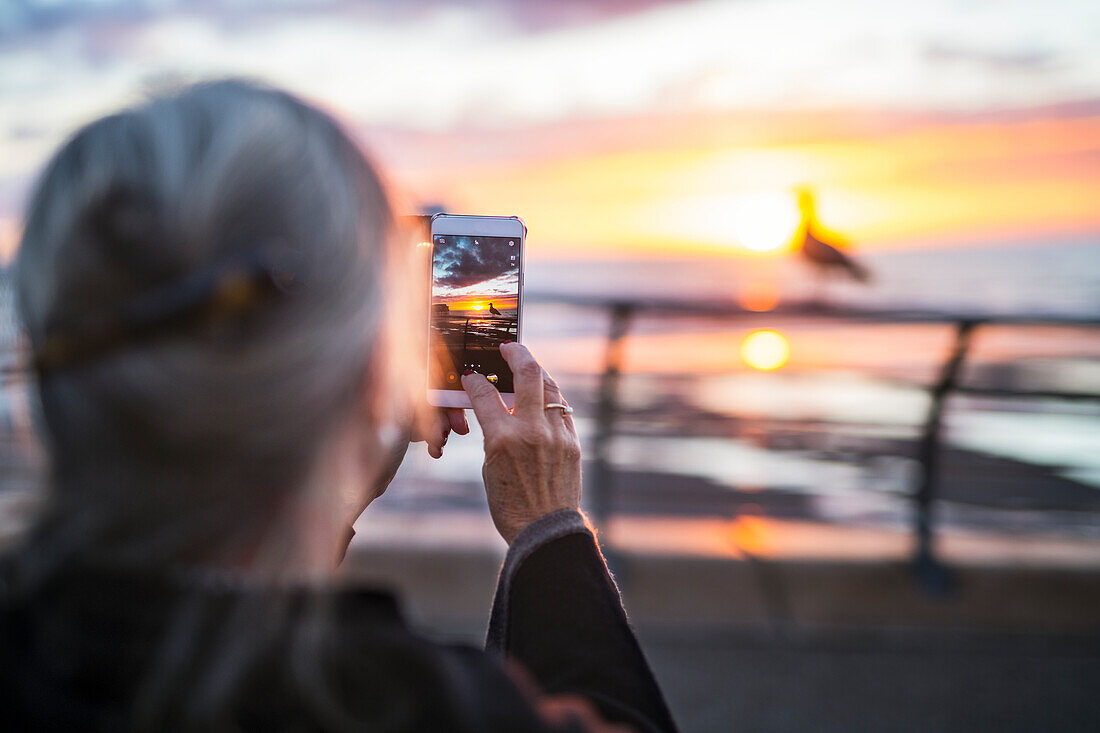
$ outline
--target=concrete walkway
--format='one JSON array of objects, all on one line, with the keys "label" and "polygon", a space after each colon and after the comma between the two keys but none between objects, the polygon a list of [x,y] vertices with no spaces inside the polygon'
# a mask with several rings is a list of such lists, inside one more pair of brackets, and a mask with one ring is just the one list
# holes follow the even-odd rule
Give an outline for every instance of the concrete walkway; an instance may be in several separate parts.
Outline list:
[{"label": "concrete walkway", "polygon": [[[714,520],[626,519],[614,523],[606,534],[616,549],[613,560],[626,607],[680,722],[686,731],[765,730],[859,731],[1095,730],[1100,723],[1100,555],[1096,542],[966,535],[944,537],[944,550],[956,577],[954,592],[932,596],[920,591],[904,559],[908,549],[905,533],[785,523],[740,524]],[[349,580],[391,587],[400,591],[412,622],[434,637],[481,643],[503,546],[483,515],[367,514],[347,560]]]}]

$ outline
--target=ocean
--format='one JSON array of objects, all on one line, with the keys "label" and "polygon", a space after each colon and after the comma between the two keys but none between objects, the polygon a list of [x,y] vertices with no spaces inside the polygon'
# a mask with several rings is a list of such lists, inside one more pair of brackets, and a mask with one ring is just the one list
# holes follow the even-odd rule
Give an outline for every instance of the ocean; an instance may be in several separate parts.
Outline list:
[{"label": "ocean", "polygon": [[540,253],[537,241],[529,243],[525,287],[527,293],[661,299],[737,300],[739,294],[755,284],[774,288],[781,301],[824,297],[832,303],[880,307],[968,311],[997,315],[1010,314],[1093,316],[1100,314],[1100,235],[1045,242],[939,245],[933,248],[888,248],[854,252],[854,256],[869,268],[873,278],[866,284],[836,279],[824,283],[795,256],[757,256],[701,257],[560,261]]}]

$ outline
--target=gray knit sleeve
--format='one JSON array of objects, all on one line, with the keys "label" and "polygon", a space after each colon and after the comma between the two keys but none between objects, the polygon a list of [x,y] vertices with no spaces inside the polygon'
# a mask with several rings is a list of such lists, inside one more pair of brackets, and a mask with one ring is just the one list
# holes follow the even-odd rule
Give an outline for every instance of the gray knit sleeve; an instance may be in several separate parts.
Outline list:
[{"label": "gray knit sleeve", "polygon": [[562,510],[542,517],[532,522],[515,537],[504,560],[499,576],[490,619],[485,649],[502,653],[505,649],[510,595],[512,579],[524,560],[542,546],[551,541],[570,534],[587,533],[594,537],[595,533],[585,516],[579,510]]}]

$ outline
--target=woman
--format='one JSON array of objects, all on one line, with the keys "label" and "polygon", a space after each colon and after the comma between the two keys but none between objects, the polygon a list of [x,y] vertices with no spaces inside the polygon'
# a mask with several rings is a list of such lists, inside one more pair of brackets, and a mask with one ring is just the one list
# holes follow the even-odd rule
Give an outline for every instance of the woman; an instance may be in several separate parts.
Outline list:
[{"label": "woman", "polygon": [[17,265],[18,298],[38,373],[39,425],[50,463],[50,491],[41,516],[0,574],[0,729],[579,730],[625,725],[644,731],[674,727],[581,513],[579,445],[570,416],[543,406],[563,400],[555,384],[518,343],[500,347],[516,376],[517,404],[511,414],[481,374],[462,377],[485,435],[484,485],[495,525],[509,545],[492,613],[488,651],[433,645],[405,628],[390,597],[332,583],[356,516],[385,489],[415,432],[438,458],[450,431],[467,432],[462,412],[433,417],[411,407],[423,383],[408,377],[417,358],[400,336],[420,330],[391,305],[406,294],[387,200],[371,166],[331,118],[283,93],[239,81],[196,86],[91,124],[69,141],[48,166],[31,203]]}]

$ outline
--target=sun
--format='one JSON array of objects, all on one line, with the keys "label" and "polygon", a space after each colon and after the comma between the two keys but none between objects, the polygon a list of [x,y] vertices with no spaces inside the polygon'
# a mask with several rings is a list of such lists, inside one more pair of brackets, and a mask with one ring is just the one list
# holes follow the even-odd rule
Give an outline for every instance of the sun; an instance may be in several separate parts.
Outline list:
[{"label": "sun", "polygon": [[736,196],[730,203],[730,218],[733,231],[739,243],[747,249],[758,252],[769,252],[778,250],[788,245],[792,239],[800,223],[800,214],[797,205],[790,194],[777,191],[759,191]]},{"label": "sun", "polygon": [[483,310],[487,307],[483,304],[479,303],[471,306],[471,310]]},{"label": "sun", "polygon": [[744,252],[768,255],[779,254],[789,249],[801,224],[801,212],[795,199],[789,191],[777,189],[756,189],[752,190],[719,191],[673,198],[654,206],[639,214],[639,221],[645,221],[644,231],[651,237],[654,233],[712,246],[740,249]]}]

